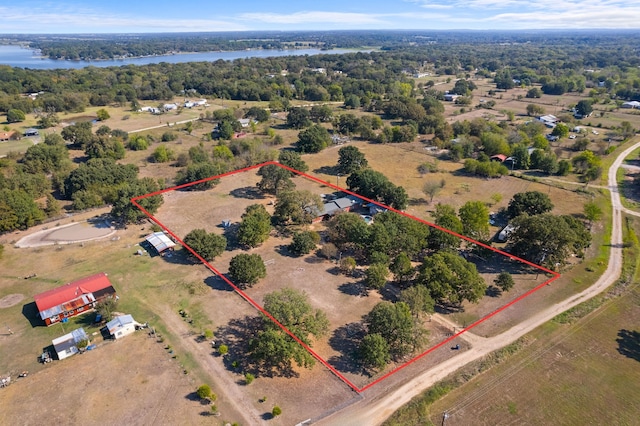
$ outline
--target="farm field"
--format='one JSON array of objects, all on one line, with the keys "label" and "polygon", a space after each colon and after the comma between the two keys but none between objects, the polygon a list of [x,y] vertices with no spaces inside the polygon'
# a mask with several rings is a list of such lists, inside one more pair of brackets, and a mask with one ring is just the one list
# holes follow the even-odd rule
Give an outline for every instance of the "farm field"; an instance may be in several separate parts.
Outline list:
[{"label": "farm field", "polygon": [[572,324],[549,323],[531,335],[532,343],[504,363],[470,381],[431,406],[430,419],[433,424],[440,424],[445,411],[450,415],[445,422],[449,425],[465,425],[471,423],[481,425],[522,424],[635,424],[640,407],[640,358],[638,350],[638,323],[640,319],[640,296],[635,280],[633,289],[611,300],[585,317]]}]

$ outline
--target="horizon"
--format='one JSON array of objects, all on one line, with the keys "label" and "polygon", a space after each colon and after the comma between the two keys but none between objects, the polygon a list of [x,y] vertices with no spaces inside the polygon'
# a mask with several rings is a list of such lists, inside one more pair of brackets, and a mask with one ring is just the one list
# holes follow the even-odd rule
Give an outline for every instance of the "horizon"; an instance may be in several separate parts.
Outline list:
[{"label": "horizon", "polygon": [[367,30],[390,31],[516,31],[635,30],[640,29],[640,1],[604,0],[588,3],[576,0],[391,0],[353,0],[347,3],[331,0],[326,0],[320,5],[307,1],[293,3],[277,0],[266,3],[253,0],[235,4],[214,4],[200,0],[187,0],[177,4],[168,0],[129,2],[113,0],[107,7],[84,0],[55,2],[40,0],[25,0],[19,5],[0,6],[0,11],[4,18],[0,35],[145,34],[247,32],[340,31]]}]

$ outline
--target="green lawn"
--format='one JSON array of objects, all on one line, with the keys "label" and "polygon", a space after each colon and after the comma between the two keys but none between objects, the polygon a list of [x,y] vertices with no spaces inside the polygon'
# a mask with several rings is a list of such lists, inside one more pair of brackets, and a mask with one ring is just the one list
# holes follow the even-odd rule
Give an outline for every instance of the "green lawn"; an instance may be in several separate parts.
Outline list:
[{"label": "green lawn", "polygon": [[0,142],[0,156],[4,156],[10,153],[10,152],[21,153],[25,152],[30,146],[33,146],[33,143],[31,139],[24,138],[20,140],[14,140],[10,141]]}]

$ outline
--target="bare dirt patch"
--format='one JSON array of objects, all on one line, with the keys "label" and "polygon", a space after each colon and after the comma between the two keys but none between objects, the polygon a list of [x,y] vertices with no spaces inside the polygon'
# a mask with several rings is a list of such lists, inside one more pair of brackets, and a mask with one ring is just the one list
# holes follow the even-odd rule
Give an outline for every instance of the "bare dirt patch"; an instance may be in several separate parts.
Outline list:
[{"label": "bare dirt patch", "polygon": [[[91,418],[105,424],[210,424],[212,419],[201,416],[201,412],[209,410],[208,406],[202,405],[193,394],[197,385],[189,376],[185,376],[177,363],[163,350],[163,346],[141,331],[120,341],[103,344],[94,350],[62,361],[55,361],[40,372],[32,374],[3,390],[3,417],[5,422],[32,425],[51,423],[79,423]],[[35,389],[47,389],[46,397]]]},{"label": "bare dirt patch", "polygon": [[21,302],[24,298],[25,296],[22,294],[10,294],[1,298],[0,299],[0,309],[4,308],[8,308],[16,305]]}]

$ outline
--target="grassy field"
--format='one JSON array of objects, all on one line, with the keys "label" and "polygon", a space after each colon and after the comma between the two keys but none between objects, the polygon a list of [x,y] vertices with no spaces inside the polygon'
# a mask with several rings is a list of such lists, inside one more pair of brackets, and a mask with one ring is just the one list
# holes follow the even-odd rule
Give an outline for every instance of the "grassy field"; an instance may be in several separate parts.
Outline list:
[{"label": "grassy field", "polygon": [[33,141],[28,138],[23,138],[19,140],[4,141],[0,143],[0,157],[5,156],[11,153],[22,153],[26,151],[30,146],[33,146]]},{"label": "grassy field", "polygon": [[446,425],[547,424],[636,424],[640,405],[640,357],[638,331],[640,316],[640,290],[638,286],[640,260],[637,237],[639,222],[628,219],[624,240],[631,242],[625,250],[624,276],[628,277],[626,283],[619,283],[606,295],[584,303],[534,331],[515,344],[502,350],[479,363],[469,366],[408,404],[387,421],[386,425],[425,424],[441,424],[446,411]]}]

